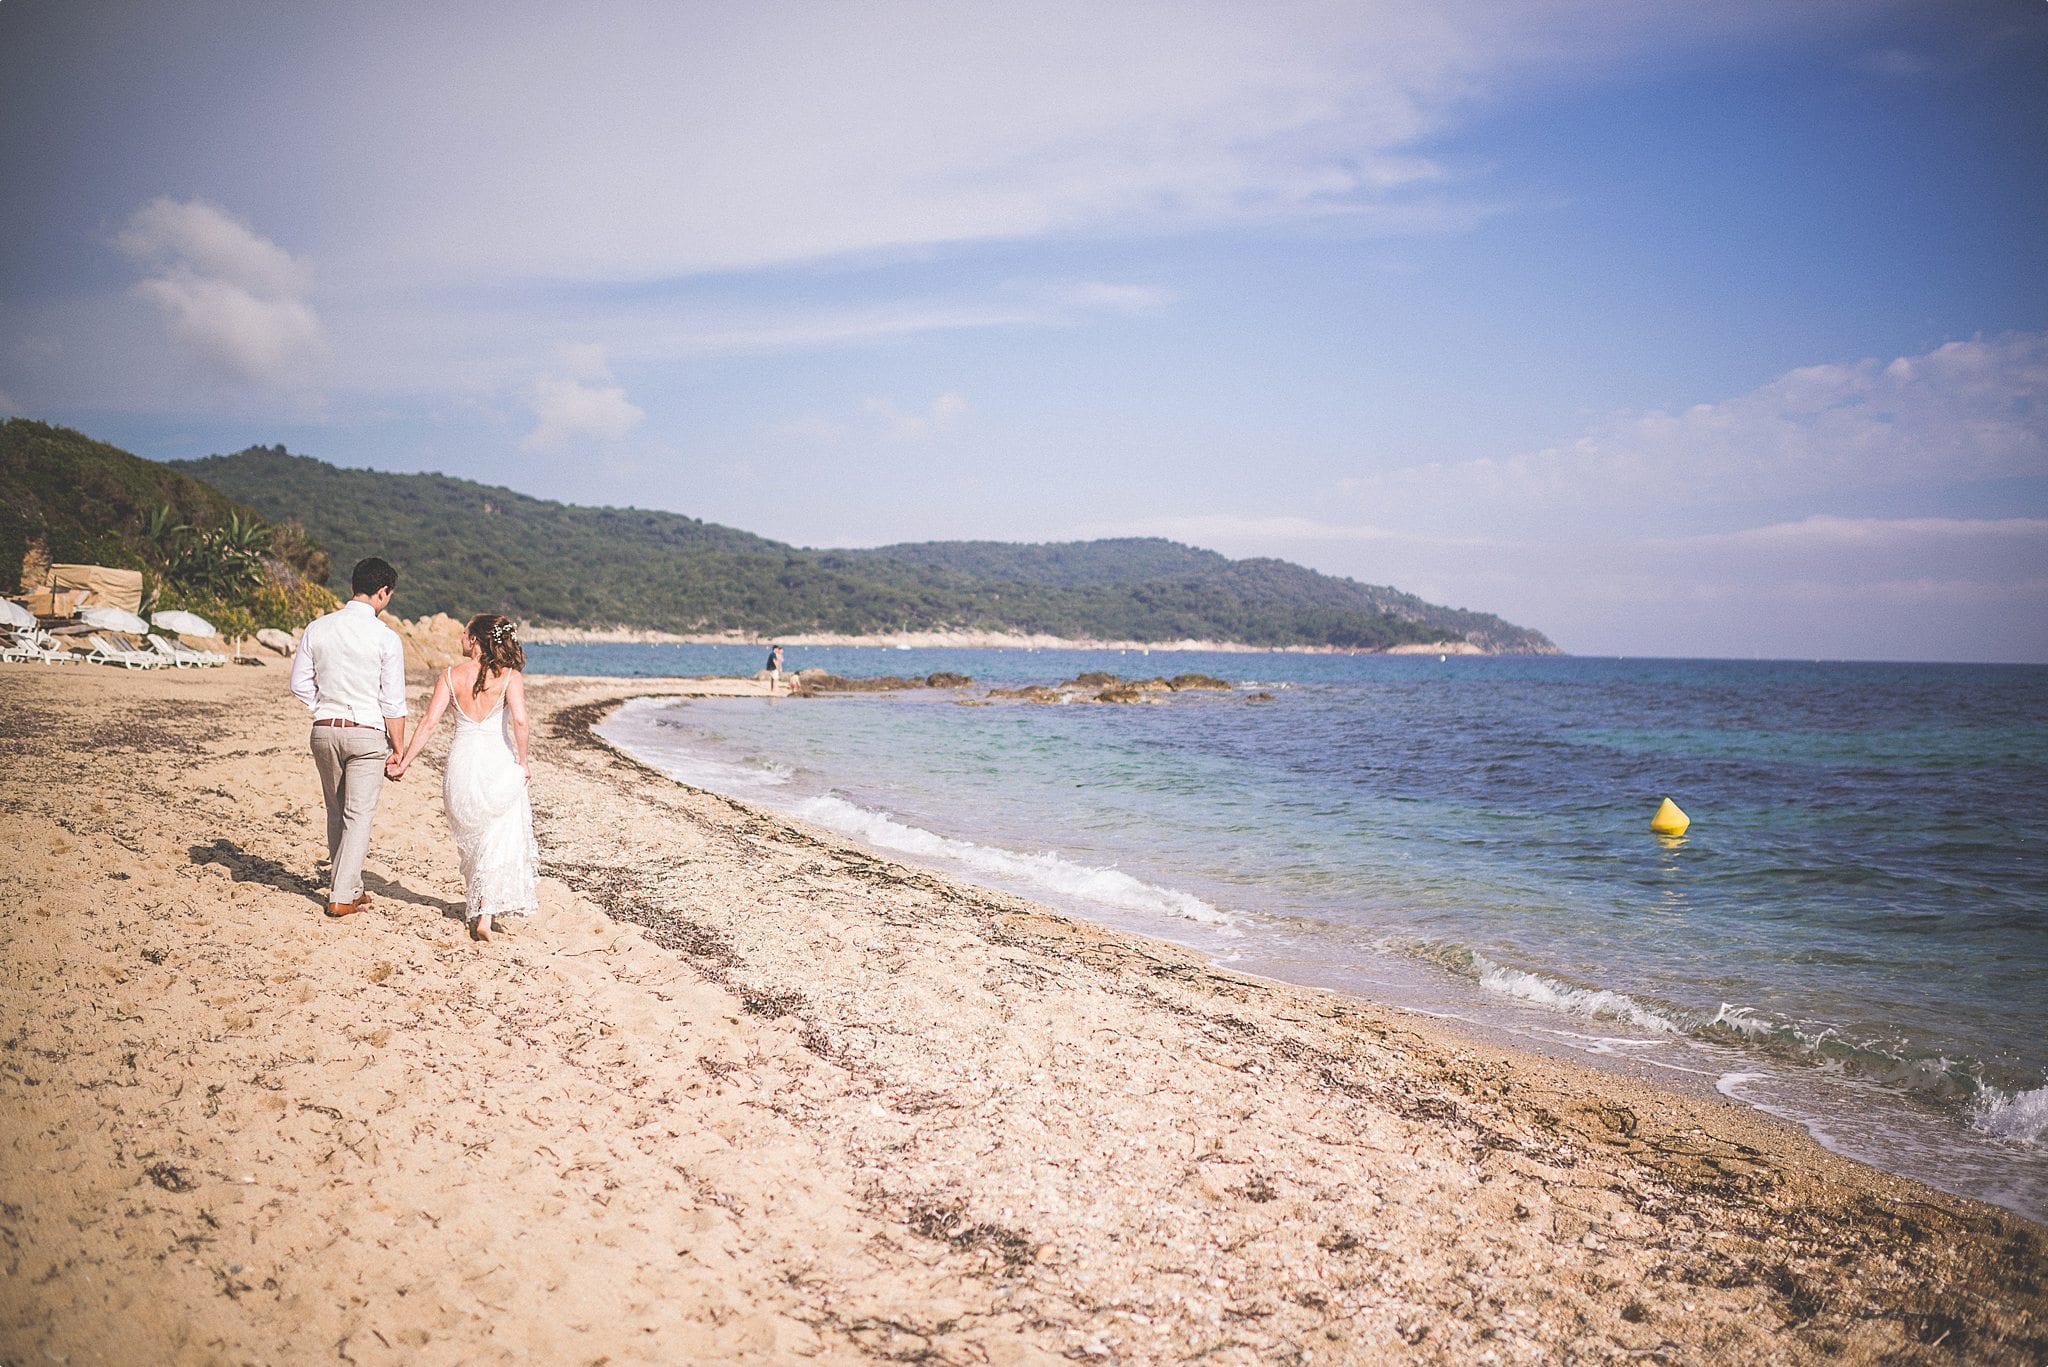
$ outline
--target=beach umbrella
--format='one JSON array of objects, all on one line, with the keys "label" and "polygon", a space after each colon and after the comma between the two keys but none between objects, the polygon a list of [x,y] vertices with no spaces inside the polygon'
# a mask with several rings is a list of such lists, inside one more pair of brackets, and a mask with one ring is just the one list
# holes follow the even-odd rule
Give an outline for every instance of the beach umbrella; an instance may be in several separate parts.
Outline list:
[{"label": "beach umbrella", "polygon": [[10,600],[0,599],[0,625],[29,629],[36,627],[36,619],[33,614],[19,604]]},{"label": "beach umbrella", "polygon": [[90,626],[141,636],[148,633],[149,625],[140,617],[122,609],[99,605],[82,607],[77,615]]},{"label": "beach umbrella", "polygon": [[179,635],[207,637],[216,635],[216,628],[205,619],[193,613],[181,610],[166,610],[153,613],[150,620],[155,626]]}]

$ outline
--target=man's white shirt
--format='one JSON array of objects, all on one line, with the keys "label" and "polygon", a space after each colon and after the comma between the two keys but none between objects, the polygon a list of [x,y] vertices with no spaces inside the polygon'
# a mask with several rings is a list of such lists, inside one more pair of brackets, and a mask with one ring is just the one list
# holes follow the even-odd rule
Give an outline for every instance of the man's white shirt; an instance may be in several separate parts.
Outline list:
[{"label": "man's white shirt", "polygon": [[406,716],[403,645],[397,634],[381,622],[366,602],[354,601],[310,623],[302,635],[292,666],[290,687],[293,695],[312,710],[314,720],[342,719],[381,728],[385,718]]}]

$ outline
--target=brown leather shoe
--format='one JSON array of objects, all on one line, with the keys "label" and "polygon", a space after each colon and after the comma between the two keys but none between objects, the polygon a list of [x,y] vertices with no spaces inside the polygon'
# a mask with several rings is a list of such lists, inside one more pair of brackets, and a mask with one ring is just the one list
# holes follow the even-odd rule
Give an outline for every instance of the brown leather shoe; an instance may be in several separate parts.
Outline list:
[{"label": "brown leather shoe", "polygon": [[340,918],[354,914],[364,909],[366,905],[366,900],[360,897],[354,901],[342,903],[328,902],[326,909],[326,915],[331,918]]}]

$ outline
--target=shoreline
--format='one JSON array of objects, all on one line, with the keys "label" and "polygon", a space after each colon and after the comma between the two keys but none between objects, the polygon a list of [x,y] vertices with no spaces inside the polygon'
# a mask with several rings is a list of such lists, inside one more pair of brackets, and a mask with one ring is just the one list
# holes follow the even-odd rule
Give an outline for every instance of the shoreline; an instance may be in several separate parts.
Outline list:
[{"label": "shoreline", "polygon": [[[1890,1055],[1869,1043],[1840,1071],[1821,1021],[1859,1021],[1854,997],[1814,995],[1803,1012],[1727,965],[1727,979],[1661,980],[1655,958],[1601,964],[1598,940],[1551,945],[1558,932],[1492,941],[1487,925],[1446,919],[1445,882],[1466,872],[1448,861],[1444,878],[1423,882],[1405,874],[1397,847],[1366,869],[1319,845],[1319,868],[1343,868],[1341,891],[1290,882],[1286,863],[1267,877],[1277,838],[1242,816],[1223,828],[1179,769],[1165,810],[1091,770],[1085,749],[1048,766],[1015,740],[1023,721],[962,729],[924,706],[884,723],[879,712],[848,726],[769,708],[677,703],[657,696],[623,704],[600,729],[603,740],[658,772],[950,879],[1022,896],[1099,927],[1162,940],[1205,956],[1212,965],[1272,982],[1344,994],[1432,1019],[1479,1042],[1575,1063],[1696,1098],[1728,1099],[1796,1130],[1836,1155],[2048,1223],[2048,1173],[2034,1128],[2045,1093],[1932,1036]],[[1523,832],[1523,849],[1495,852],[1499,869],[1541,868],[1547,839]],[[1069,778],[1116,792],[1107,803],[1065,797]],[[1907,1071],[1928,1057],[1943,1060],[1942,1092]],[[1943,1024],[1982,1020],[1965,996],[1940,1012]],[[904,705],[950,699],[914,690],[890,696]],[[1419,905],[1435,909],[1425,932],[1403,918]],[[2030,1052],[2026,1028],[2014,1025],[2004,1044]],[[1149,836],[1122,828],[1142,810]],[[1798,1022],[1772,1034],[1750,1020]],[[960,688],[950,702],[991,706]],[[1773,1002],[1781,1014],[1752,1013],[1750,1001]],[[1362,922],[1350,915],[1353,902],[1376,909]],[[1105,808],[1115,815],[1107,833],[1094,828]],[[1271,790],[1248,786],[1264,812]],[[1983,1042],[1961,1025],[1952,1040]],[[1909,1016],[1898,1035],[1929,1022]],[[1389,895],[1387,878],[1414,892]],[[1616,858],[1635,855],[1622,835]],[[1210,832],[1191,840],[1181,826]]]},{"label": "shoreline", "polygon": [[1379,650],[1313,645],[1254,646],[1241,643],[1187,639],[1167,642],[1066,638],[1042,634],[1016,634],[981,631],[912,631],[870,634],[806,633],[772,636],[759,636],[728,633],[674,633],[632,628],[522,627],[519,634],[528,643],[559,645],[590,644],[665,644],[750,646],[764,649],[772,644],[801,647],[863,647],[917,649],[997,649],[1246,654],[1283,653],[1289,654],[1482,655],[1495,654],[1464,640],[1398,645]]},{"label": "shoreline", "polygon": [[2048,1350],[2041,1225],[1841,1159],[1767,1116],[1482,1042],[1395,1009],[1219,970],[1198,955],[906,867],[783,818],[675,782],[606,746],[589,728],[626,698],[702,691],[694,681],[533,679],[536,819],[544,855],[543,914],[509,943],[480,951],[460,937],[460,886],[439,813],[437,743],[414,780],[387,787],[371,854],[376,912],[336,925],[317,914],[318,799],[280,667],[171,674],[0,665],[0,720],[14,752],[0,794],[17,866],[0,899],[13,921],[0,1086],[15,1131],[0,1187],[9,1254],[0,1353],[125,1361],[342,1355],[354,1360],[869,1361],[906,1354],[995,1363],[1332,1360],[1533,1361],[1569,1356],[1798,1361],[2030,1361]]},{"label": "shoreline", "polygon": [[[783,824],[820,844],[845,848],[984,897],[1009,899],[1064,922],[1199,960],[1208,972],[1258,984],[1268,990],[1325,997],[1426,1022],[1456,1042],[1549,1061],[1616,1078],[1634,1080],[1694,1102],[1737,1107],[1768,1127],[1777,1127],[1842,1159],[1901,1180],[1921,1182],[1910,1174],[1897,1173],[1823,1145],[1798,1122],[1728,1096],[1717,1087],[1718,1078],[1704,1073],[1688,1075],[1626,1053],[1588,1054],[1566,1045],[1517,1034],[1512,1028],[1450,1011],[1437,1011],[1399,1001],[1384,1001],[1343,985],[1286,976],[1281,971],[1225,964],[1209,951],[1162,934],[1119,926],[1081,910],[1068,910],[1035,896],[976,880],[973,875],[915,862],[915,856],[863,845],[859,838],[762,803],[681,780],[599,733],[598,728],[632,701],[762,696],[761,690],[724,689],[716,678],[614,680],[611,676],[544,676],[598,687],[615,682],[682,686],[675,692],[636,692],[563,718],[583,742],[605,751],[656,781],[724,802],[759,819]],[[1980,1202],[2026,1222],[2031,1216],[1963,1193],[1943,1191],[1948,1197]]]}]

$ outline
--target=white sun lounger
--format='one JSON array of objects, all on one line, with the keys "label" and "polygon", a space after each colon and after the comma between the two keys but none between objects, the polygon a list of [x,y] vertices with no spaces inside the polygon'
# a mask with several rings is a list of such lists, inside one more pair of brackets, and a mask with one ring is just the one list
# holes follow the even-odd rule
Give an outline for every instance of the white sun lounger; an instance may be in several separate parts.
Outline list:
[{"label": "white sun lounger", "polygon": [[93,650],[86,656],[89,661],[136,669],[158,668],[167,665],[169,661],[153,653],[133,650],[123,650],[110,646],[97,634],[86,637]]},{"label": "white sun lounger", "polygon": [[143,638],[146,642],[164,662],[176,668],[189,668],[198,667],[201,662],[191,657],[189,652],[182,653],[166,638],[152,634]]},{"label": "white sun lounger", "polygon": [[177,664],[204,667],[222,666],[229,662],[228,656],[189,646],[180,640],[152,635],[148,639],[153,647],[166,654]]},{"label": "white sun lounger", "polygon": [[0,658],[25,662],[52,664],[82,663],[80,657],[60,647],[54,638],[39,630],[33,631],[17,628],[8,631],[4,642],[0,642]]}]

